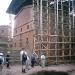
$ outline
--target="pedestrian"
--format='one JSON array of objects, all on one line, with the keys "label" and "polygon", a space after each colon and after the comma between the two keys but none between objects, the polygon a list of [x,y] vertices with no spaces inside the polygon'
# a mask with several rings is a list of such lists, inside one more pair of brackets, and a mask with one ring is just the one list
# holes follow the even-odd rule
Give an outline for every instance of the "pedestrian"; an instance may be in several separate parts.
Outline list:
[{"label": "pedestrian", "polygon": [[36,62],[36,59],[34,53],[31,55],[31,67],[35,67],[34,66]]},{"label": "pedestrian", "polygon": [[2,75],[3,64],[4,62],[4,57],[3,53],[0,53],[0,75]]},{"label": "pedestrian", "polygon": [[35,63],[37,66],[37,62],[38,56],[34,51],[33,54],[35,57]]},{"label": "pedestrian", "polygon": [[25,73],[26,71],[26,64],[27,56],[27,52],[23,52],[22,57],[22,72]]},{"label": "pedestrian", "polygon": [[6,57],[6,67],[9,68],[10,68],[10,52],[8,50]]},{"label": "pedestrian", "polygon": [[2,70],[3,66],[2,66],[4,62],[4,58],[3,53],[0,53],[0,72]]},{"label": "pedestrian", "polygon": [[42,68],[45,67],[46,58],[45,55],[41,55],[41,64]]}]

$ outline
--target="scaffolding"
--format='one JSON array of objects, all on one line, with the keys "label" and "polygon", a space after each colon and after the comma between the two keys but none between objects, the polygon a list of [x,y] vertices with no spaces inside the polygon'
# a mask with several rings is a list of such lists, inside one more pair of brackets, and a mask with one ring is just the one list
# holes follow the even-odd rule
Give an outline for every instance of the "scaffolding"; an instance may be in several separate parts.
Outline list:
[{"label": "scaffolding", "polygon": [[34,48],[35,52],[39,55],[39,58],[41,54],[44,54],[45,55],[47,59],[47,63],[49,64],[53,63],[51,64],[67,63],[75,62],[75,25],[74,16],[73,16],[74,14],[75,4],[74,0],[33,0],[33,4],[34,18],[35,32],[36,30],[34,38]]}]

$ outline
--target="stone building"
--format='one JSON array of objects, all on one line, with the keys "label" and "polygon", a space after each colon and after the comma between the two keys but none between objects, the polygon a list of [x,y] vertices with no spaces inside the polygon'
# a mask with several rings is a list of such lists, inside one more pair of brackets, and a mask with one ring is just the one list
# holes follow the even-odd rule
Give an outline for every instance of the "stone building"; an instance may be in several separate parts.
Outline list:
[{"label": "stone building", "polygon": [[12,0],[12,1],[7,10],[7,13],[10,13],[15,15],[15,17],[14,22],[15,20],[14,28],[13,43],[13,48],[20,49],[25,48],[26,52],[27,51],[30,55],[33,50],[33,45],[34,43],[33,38],[35,33],[34,30],[33,21],[33,17],[32,13],[33,15],[32,9],[33,11],[32,4],[32,0]]},{"label": "stone building", "polygon": [[11,27],[7,25],[1,25],[0,28],[0,48],[10,47],[9,46],[12,34],[11,36],[12,33],[11,30]]}]

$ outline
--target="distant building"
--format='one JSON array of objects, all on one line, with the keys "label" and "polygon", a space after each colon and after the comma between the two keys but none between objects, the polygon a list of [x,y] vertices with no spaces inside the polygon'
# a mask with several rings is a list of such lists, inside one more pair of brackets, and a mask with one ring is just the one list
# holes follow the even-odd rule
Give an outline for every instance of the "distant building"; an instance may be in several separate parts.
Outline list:
[{"label": "distant building", "polygon": [[9,45],[11,38],[12,35],[10,34],[12,34],[11,29],[11,27],[7,25],[1,25],[0,28],[0,48],[9,47]]}]

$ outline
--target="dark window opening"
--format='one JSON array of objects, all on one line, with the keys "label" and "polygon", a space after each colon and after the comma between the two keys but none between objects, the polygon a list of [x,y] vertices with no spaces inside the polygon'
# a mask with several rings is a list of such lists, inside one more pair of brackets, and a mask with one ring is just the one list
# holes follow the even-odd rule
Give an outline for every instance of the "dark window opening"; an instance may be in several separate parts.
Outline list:
[{"label": "dark window opening", "polygon": [[17,29],[15,32],[17,33]]},{"label": "dark window opening", "polygon": [[29,29],[29,25],[27,25],[27,29]]},{"label": "dark window opening", "polygon": [[22,27],[21,30],[22,32]]},{"label": "dark window opening", "polygon": [[4,30],[1,30],[2,33],[4,33]]},{"label": "dark window opening", "polygon": [[16,43],[14,45],[16,48]]},{"label": "dark window opening", "polygon": [[29,42],[27,37],[26,40],[27,45]]}]

